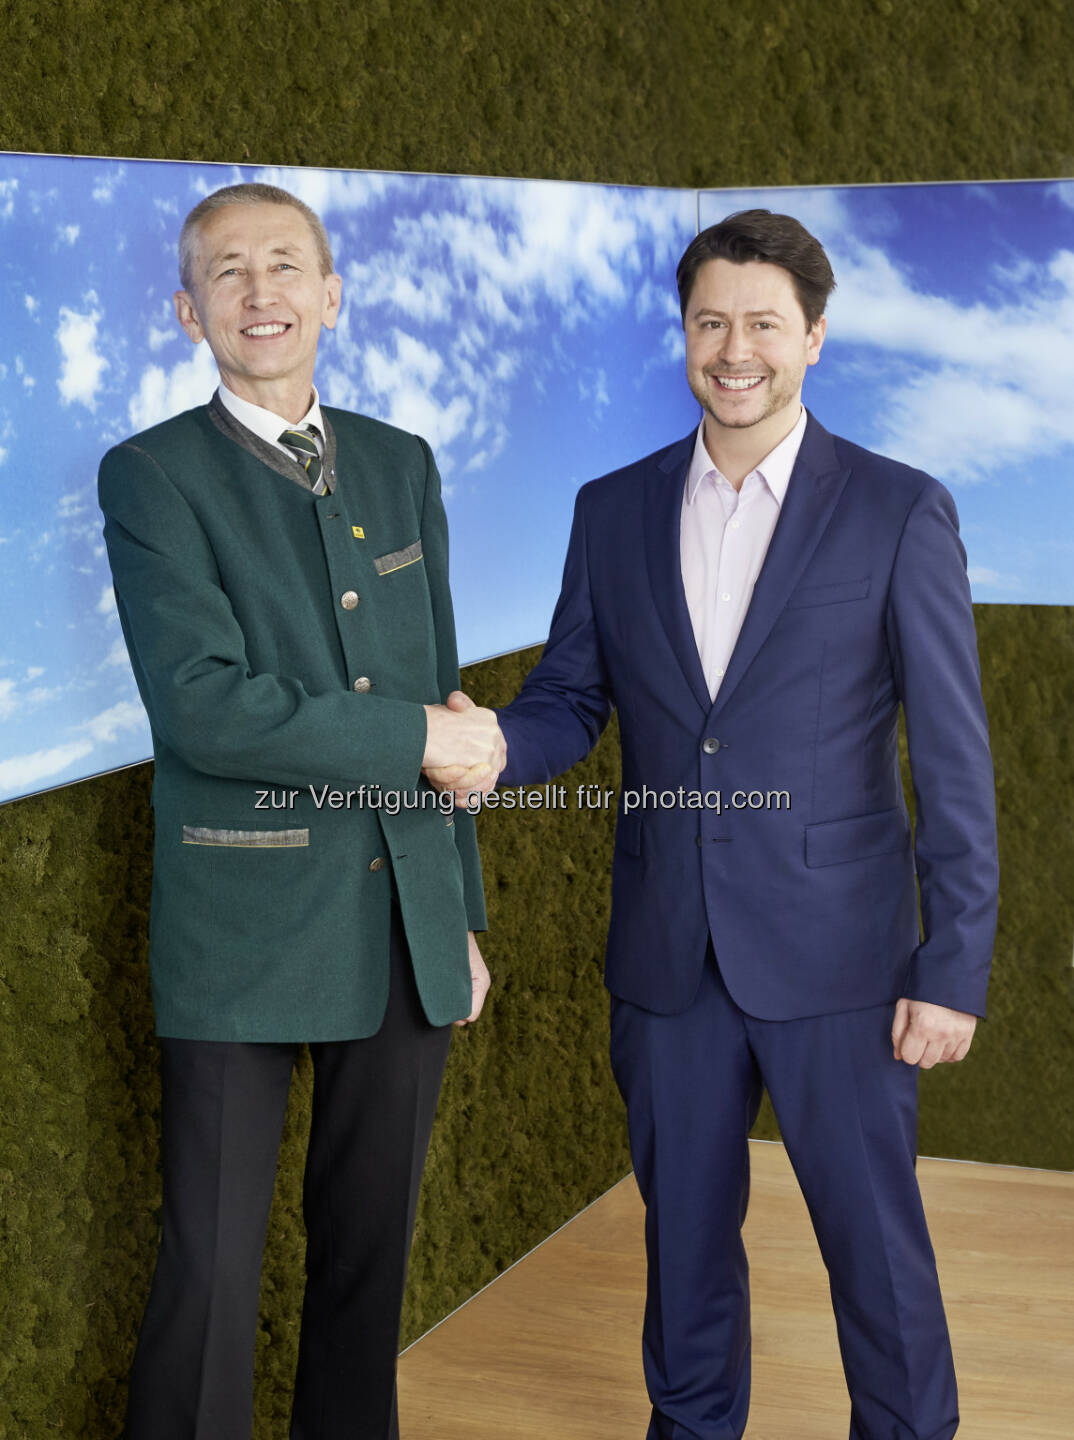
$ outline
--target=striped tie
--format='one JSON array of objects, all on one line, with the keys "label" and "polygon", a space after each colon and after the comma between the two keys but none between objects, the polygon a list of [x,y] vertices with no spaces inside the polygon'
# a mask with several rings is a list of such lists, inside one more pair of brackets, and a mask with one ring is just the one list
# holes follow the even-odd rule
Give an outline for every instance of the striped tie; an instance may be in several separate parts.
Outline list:
[{"label": "striped tie", "polygon": [[315,427],[310,426],[305,429],[287,429],[278,437],[279,443],[291,451],[308,476],[312,490],[315,495],[324,495],[327,489],[322,476],[323,467],[315,437],[318,433]]}]

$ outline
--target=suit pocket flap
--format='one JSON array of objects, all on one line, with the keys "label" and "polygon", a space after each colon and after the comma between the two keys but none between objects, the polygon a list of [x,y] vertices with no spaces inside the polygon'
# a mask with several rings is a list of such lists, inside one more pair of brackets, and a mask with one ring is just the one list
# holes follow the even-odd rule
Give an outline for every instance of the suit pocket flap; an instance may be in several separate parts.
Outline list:
[{"label": "suit pocket flap", "polygon": [[870,589],[870,576],[859,580],[836,582],[828,584],[804,586],[793,592],[787,600],[787,608],[795,608],[845,602],[867,597]]},{"label": "suit pocket flap", "polygon": [[907,820],[898,809],[805,826],[805,858],[807,867],[815,868],[838,864],[902,850],[909,845],[909,828]]},{"label": "suit pocket flap", "polygon": [[309,845],[309,828],[270,830],[254,830],[220,829],[201,826],[183,825],[182,830],[182,844],[244,848],[285,848]]},{"label": "suit pocket flap", "polygon": [[402,549],[374,558],[374,565],[378,575],[386,575],[415,563],[423,558],[422,543],[420,539]]}]

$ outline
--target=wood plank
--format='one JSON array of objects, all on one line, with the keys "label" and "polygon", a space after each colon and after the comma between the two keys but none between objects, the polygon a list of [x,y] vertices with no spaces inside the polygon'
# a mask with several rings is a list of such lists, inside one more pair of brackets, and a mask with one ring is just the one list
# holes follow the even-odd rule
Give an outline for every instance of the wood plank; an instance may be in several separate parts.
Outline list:
[{"label": "wood plank", "polygon": [[[405,1440],[643,1440],[649,1414],[639,1359],[645,1276],[641,1200],[629,1177],[404,1353],[399,1370],[401,1430]],[[961,1433],[973,1440],[1070,1440],[1074,1411],[1074,1175],[922,1159],[919,1173],[937,1255],[960,1381]],[[747,1440],[845,1440],[849,1412],[824,1269],[800,1193],[782,1145],[751,1141],[752,1197],[746,1228],[753,1294],[753,1395]]]}]

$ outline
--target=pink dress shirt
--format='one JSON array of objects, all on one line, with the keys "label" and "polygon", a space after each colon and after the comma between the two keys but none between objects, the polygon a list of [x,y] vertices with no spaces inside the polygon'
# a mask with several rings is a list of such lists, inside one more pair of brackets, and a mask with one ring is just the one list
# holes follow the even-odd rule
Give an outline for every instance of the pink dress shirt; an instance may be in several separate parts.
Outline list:
[{"label": "pink dress shirt", "polygon": [[683,584],[698,651],[711,698],[715,700],[749,606],[755,584],[765,558],[805,430],[807,413],[803,409],[793,430],[745,478],[738,492],[712,462],[704,442],[704,421],[699,427],[684,490],[680,528],[680,555]]}]

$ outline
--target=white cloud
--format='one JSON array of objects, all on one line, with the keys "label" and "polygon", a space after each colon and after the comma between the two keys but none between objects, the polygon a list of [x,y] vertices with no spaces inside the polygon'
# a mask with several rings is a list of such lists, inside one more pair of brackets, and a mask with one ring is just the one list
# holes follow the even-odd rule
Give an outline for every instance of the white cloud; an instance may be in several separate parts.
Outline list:
[{"label": "white cloud", "polygon": [[1067,180],[1057,182],[1046,187],[1045,195],[1056,200],[1062,205],[1069,209],[1074,210],[1074,181]]},{"label": "white cloud", "polygon": [[7,457],[9,452],[6,448],[0,446],[0,464],[3,464]]},{"label": "white cloud", "polygon": [[155,353],[172,341],[178,338],[180,333],[175,326],[167,327],[159,327],[151,325],[148,334],[148,341],[150,350]]},{"label": "white cloud", "polygon": [[[376,173],[269,167],[258,171],[254,177],[256,182],[279,186],[299,198],[324,220],[330,212],[354,212],[385,196],[390,187],[401,183],[398,177]],[[222,184],[234,182],[221,180]]]},{"label": "white cloud", "polygon": [[[571,362],[554,354],[556,333],[612,311],[633,325],[635,317],[661,311],[678,326],[673,280],[674,261],[692,226],[693,202],[684,197],[680,213],[669,218],[667,194],[607,187],[497,180],[464,180],[446,196],[443,182],[430,178],[423,193],[427,208],[415,215],[396,217],[387,243],[344,266],[344,304],[335,333],[326,344],[332,367],[326,371],[332,401],[371,412],[427,436],[445,472],[454,464],[443,448],[465,434],[471,446],[465,469],[472,471],[487,467],[508,443],[513,381],[525,370],[530,387],[540,393],[552,367]],[[376,307],[387,314],[387,339],[367,342],[365,312]],[[671,282],[666,296],[650,279],[653,258]],[[584,382],[598,410],[606,403],[591,374]],[[681,360],[681,336],[671,359]]]},{"label": "white cloud", "polygon": [[24,294],[24,302],[27,312],[32,316],[36,314],[40,307],[40,302],[33,296],[28,293]]},{"label": "white cloud", "polygon": [[395,353],[373,344],[366,345],[363,354],[365,377],[370,388],[380,401],[380,411],[388,422],[423,436],[435,451],[447,446],[459,435],[471,414],[473,407],[471,399],[457,394],[442,403],[431,393],[445,365],[442,357],[420,341],[396,328],[391,338]]},{"label": "white cloud", "polygon": [[430,270],[423,274],[402,272],[390,254],[380,253],[366,263],[352,261],[346,268],[347,294],[352,304],[363,308],[384,304],[391,306],[409,318],[426,323],[434,323],[448,319],[457,291],[450,276],[446,272]]},{"label": "white cloud", "polygon": [[18,698],[16,694],[16,682],[11,679],[0,679],[0,719],[7,719],[18,707]]},{"label": "white cloud", "polygon": [[27,669],[24,679],[30,681],[38,678],[45,673],[45,667],[36,666],[32,666]]},{"label": "white cloud", "polygon": [[118,614],[113,585],[107,584],[102,589],[96,609],[98,614],[118,618]]},{"label": "white cloud", "polygon": [[138,432],[185,410],[208,401],[219,380],[214,360],[206,343],[196,346],[188,358],[178,362],[169,370],[155,364],[147,366],[142,372],[137,391],[130,399],[128,411],[132,428]]},{"label": "white cloud", "polygon": [[680,325],[672,325],[665,330],[661,347],[663,357],[670,363],[680,364],[685,362],[685,342],[684,333]]},{"label": "white cloud", "polygon": [[[108,363],[97,349],[98,329],[101,313],[95,309],[83,314],[64,306],[59,311],[60,322],[55,335],[63,357],[58,385],[62,403],[68,405],[76,401],[94,411],[104,371],[108,368]],[[86,297],[89,304],[95,304],[95,298]]]},{"label": "white cloud", "polygon": [[38,705],[56,700],[64,691],[64,686],[47,687],[41,686],[29,690],[25,696],[26,703],[30,705]]},{"label": "white cloud", "polygon": [[14,213],[15,198],[19,183],[17,178],[0,180],[0,219],[9,219]]},{"label": "white cloud", "polygon": [[138,702],[122,701],[81,724],[80,728],[87,730],[96,743],[109,743],[115,740],[120,732],[141,728],[147,724],[145,711]]},{"label": "white cloud", "polygon": [[884,252],[862,245],[834,264],[840,282],[830,307],[829,342],[847,341],[901,358],[909,366],[906,378],[891,386],[880,427],[880,444],[889,452],[957,483],[999,474],[1017,461],[1019,468],[1074,444],[1074,410],[1068,398],[1074,390],[1074,251],[1058,251],[1046,264],[1020,264],[1016,283],[1009,268],[993,277],[997,298],[990,303],[963,304],[944,296],[921,292]]},{"label": "white cloud", "polygon": [[603,367],[596,370],[581,374],[578,379],[579,396],[588,406],[591,418],[598,419],[611,402],[607,386],[607,377]]},{"label": "white cloud", "polygon": [[74,245],[78,239],[81,232],[79,224],[70,224],[57,227],[57,233],[58,239],[70,246]]},{"label": "white cloud", "polygon": [[967,567],[970,586],[981,587],[986,586],[1011,591],[1020,591],[1023,587],[1023,581],[1016,576],[997,571],[988,567],[971,565]]},{"label": "white cloud", "polygon": [[57,518],[62,519],[72,519],[86,512],[88,508],[83,496],[76,493],[69,493],[60,497],[57,507]]},{"label": "white cloud", "polygon": [[67,743],[0,761],[0,793],[20,793],[32,788],[41,781],[55,777],[91,753],[94,747],[91,740],[85,739]]},{"label": "white cloud", "polygon": [[123,639],[119,637],[114,642],[105,659],[102,663],[102,668],[115,666],[124,667],[129,664],[129,657],[126,645]]}]

